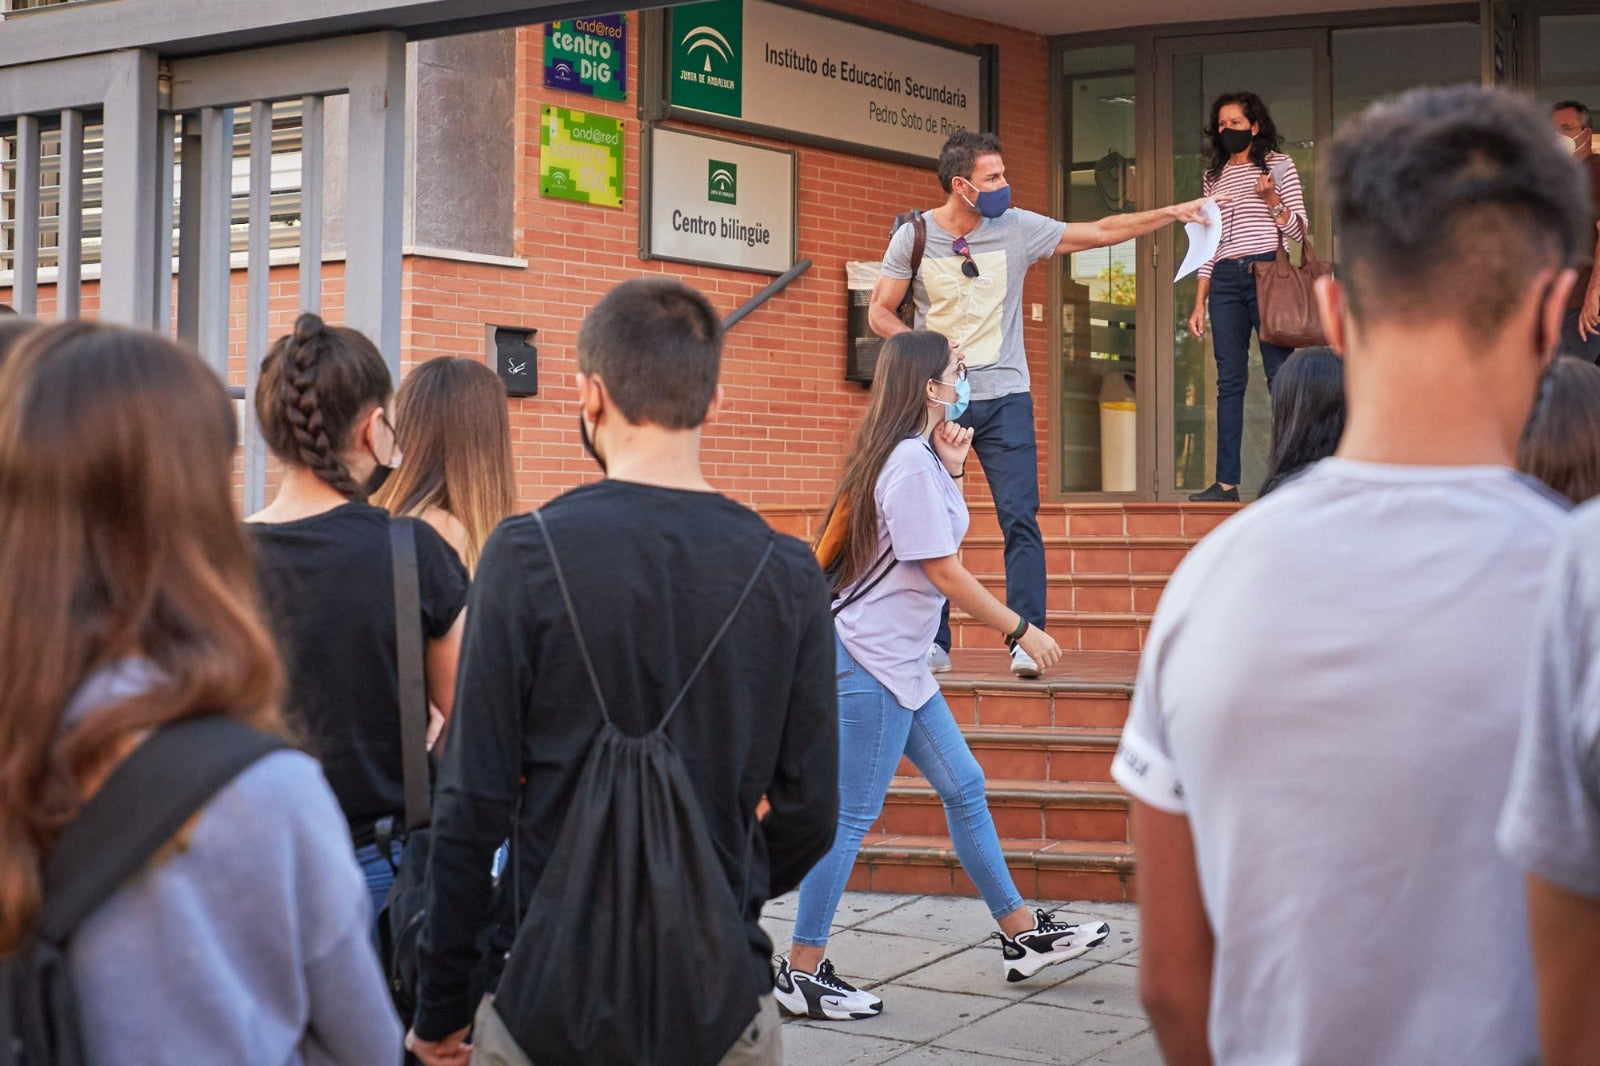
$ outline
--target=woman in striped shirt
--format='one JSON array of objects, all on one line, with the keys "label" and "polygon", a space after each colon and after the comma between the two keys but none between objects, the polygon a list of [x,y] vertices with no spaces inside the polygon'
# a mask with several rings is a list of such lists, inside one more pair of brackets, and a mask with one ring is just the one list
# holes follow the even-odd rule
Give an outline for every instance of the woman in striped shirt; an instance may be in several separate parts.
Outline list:
[{"label": "woman in striped shirt", "polygon": [[[1240,456],[1251,331],[1259,333],[1260,317],[1251,263],[1272,260],[1285,238],[1303,240],[1308,230],[1301,184],[1292,159],[1280,151],[1280,139],[1266,105],[1255,93],[1243,92],[1222,95],[1212,104],[1207,134],[1210,140],[1209,161],[1201,192],[1222,204],[1222,237],[1214,258],[1200,269],[1196,302],[1188,323],[1192,335],[1203,338],[1209,308],[1218,378],[1216,482],[1189,498],[1198,502],[1233,502],[1239,500]],[[1260,346],[1269,389],[1292,348],[1261,342]]]}]

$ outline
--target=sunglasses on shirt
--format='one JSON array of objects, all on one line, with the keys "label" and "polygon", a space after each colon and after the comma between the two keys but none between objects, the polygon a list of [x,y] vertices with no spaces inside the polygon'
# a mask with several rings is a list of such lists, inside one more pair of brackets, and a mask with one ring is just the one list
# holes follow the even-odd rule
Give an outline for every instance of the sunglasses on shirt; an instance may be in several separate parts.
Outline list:
[{"label": "sunglasses on shirt", "polygon": [[956,237],[952,243],[953,250],[964,259],[961,268],[962,273],[971,280],[980,277],[980,271],[972,256],[969,245],[965,237]]}]

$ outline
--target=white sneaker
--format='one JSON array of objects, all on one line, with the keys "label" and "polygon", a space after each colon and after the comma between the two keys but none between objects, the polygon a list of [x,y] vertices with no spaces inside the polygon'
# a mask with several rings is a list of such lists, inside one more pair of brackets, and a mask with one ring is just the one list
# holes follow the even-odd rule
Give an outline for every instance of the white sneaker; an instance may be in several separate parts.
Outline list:
[{"label": "white sneaker", "polygon": [[1057,924],[1052,921],[1055,912],[1035,909],[1036,923],[1033,929],[1019,933],[1014,940],[1001,933],[991,934],[1002,941],[1002,968],[1007,982],[1018,982],[1032,976],[1047,966],[1080,957],[1109,936],[1109,925],[1103,921],[1081,925]]},{"label": "white sneaker", "polygon": [[1041,672],[1038,665],[1018,643],[1011,648],[1011,663],[1010,670],[1013,675],[1022,678],[1037,678]]},{"label": "white sneaker", "polygon": [[779,958],[779,967],[775,976],[774,995],[779,1005],[790,1014],[820,1020],[856,1020],[875,1016],[882,1011],[882,1000],[871,993],[858,989],[839,978],[830,960],[824,959],[815,974],[792,969],[787,956]]},{"label": "white sneaker", "polygon": [[948,673],[952,668],[951,660],[948,651],[936,643],[930,645],[926,658],[926,662],[930,671],[935,674]]}]

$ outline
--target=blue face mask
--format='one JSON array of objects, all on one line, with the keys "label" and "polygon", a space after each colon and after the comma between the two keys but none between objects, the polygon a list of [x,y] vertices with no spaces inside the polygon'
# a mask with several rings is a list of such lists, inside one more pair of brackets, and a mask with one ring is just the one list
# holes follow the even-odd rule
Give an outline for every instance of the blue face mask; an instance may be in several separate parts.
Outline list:
[{"label": "blue face mask", "polygon": [[964,201],[985,218],[994,219],[1003,215],[1011,207],[1011,187],[1007,185],[998,189],[985,191],[977,191],[976,201]]},{"label": "blue face mask", "polygon": [[968,409],[970,398],[970,383],[967,379],[963,378],[952,386],[956,391],[956,401],[945,403],[946,420],[955,421]]}]

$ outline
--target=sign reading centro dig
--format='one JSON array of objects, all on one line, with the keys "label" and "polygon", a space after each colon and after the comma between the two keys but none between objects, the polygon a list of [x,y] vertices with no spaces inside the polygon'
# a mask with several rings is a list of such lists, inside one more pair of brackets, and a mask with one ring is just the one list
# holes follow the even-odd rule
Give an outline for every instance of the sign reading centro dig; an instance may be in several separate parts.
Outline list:
[{"label": "sign reading centro dig", "polygon": [[927,41],[837,17],[760,0],[711,0],[670,9],[668,24],[671,46],[666,92],[672,114],[707,123],[769,132],[924,162],[935,161],[945,139],[956,130],[985,128],[987,68],[983,51]]},{"label": "sign reading centro dig", "polygon": [[546,106],[541,109],[540,192],[547,197],[620,208],[623,203],[623,162],[624,140],[621,120],[568,109]]},{"label": "sign reading centro dig", "polygon": [[655,126],[648,131],[645,184],[648,194],[644,208],[641,256],[780,275],[794,263],[796,244],[796,156],[793,152],[760,147],[711,136]]},{"label": "sign reading centro dig", "polygon": [[544,83],[546,87],[613,100],[625,100],[627,22],[625,15],[608,15],[546,23],[544,39]]}]

